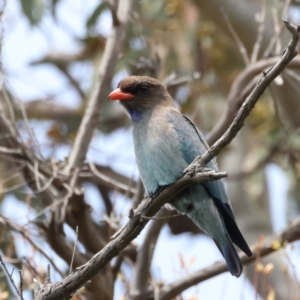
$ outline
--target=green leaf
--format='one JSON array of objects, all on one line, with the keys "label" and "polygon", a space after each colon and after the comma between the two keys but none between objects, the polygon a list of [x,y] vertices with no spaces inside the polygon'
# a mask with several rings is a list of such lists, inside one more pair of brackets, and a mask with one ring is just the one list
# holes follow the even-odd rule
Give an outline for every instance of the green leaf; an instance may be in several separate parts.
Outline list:
[{"label": "green leaf", "polygon": [[23,12],[29,21],[31,25],[35,25],[39,23],[40,22],[42,18],[44,13],[44,9],[45,5],[44,0],[20,0],[23,11]]},{"label": "green leaf", "polygon": [[107,2],[103,2],[99,4],[87,20],[86,23],[86,27],[89,29],[96,24],[97,21],[99,17],[103,11],[104,9],[108,8],[108,6]]}]

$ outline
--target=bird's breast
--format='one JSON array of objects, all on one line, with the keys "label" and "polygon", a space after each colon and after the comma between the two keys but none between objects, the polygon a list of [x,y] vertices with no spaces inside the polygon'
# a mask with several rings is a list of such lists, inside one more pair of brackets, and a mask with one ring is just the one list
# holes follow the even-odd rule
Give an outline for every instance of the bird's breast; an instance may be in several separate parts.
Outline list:
[{"label": "bird's breast", "polygon": [[135,151],[136,159],[142,181],[148,193],[153,193],[161,186],[167,185],[173,182],[180,177],[187,164],[182,155],[180,148],[180,142],[176,133],[172,126],[168,122],[167,118],[164,114],[160,116],[151,115],[133,126],[134,147]]}]

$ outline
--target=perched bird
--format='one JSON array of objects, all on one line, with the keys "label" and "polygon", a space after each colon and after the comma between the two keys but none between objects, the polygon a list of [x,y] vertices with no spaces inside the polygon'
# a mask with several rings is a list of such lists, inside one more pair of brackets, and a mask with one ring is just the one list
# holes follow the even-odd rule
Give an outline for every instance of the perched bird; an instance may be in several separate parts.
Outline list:
[{"label": "perched bird", "polygon": [[[133,123],[133,136],[136,159],[142,181],[146,191],[150,195],[154,193],[161,187],[171,184],[180,177],[187,166],[192,163],[196,156],[202,154],[207,150],[208,146],[202,135],[191,121],[177,110],[171,97],[162,83],[156,79],[144,76],[130,76],[119,83],[118,88],[109,95],[109,100],[119,100],[128,112]],[[239,277],[243,268],[239,257],[233,243],[249,256],[252,254],[236,223],[232,208],[222,180],[218,180],[201,184],[196,182],[182,192],[173,200],[169,204],[181,213],[186,215],[207,234],[212,237],[225,259],[229,270],[232,275]],[[206,166],[211,169],[218,170],[217,161],[213,159]]]}]

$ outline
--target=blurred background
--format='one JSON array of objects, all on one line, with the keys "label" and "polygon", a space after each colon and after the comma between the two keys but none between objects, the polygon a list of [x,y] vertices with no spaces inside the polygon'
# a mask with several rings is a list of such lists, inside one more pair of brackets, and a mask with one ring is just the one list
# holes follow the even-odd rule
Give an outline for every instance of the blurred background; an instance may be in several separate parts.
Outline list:
[{"label": "blurred background", "polygon": [[[108,95],[121,79],[131,74],[155,76],[165,83],[181,111],[192,119],[211,144],[225,132],[238,109],[255,84],[263,70],[268,69],[282,53],[290,37],[280,18],[285,15],[296,24],[300,22],[300,1],[260,0],[139,0],[132,3],[123,49],[119,54],[111,85],[106,87]],[[70,152],[85,109],[98,79],[99,65],[113,26],[112,9],[115,1],[85,0],[2,0],[0,8],[1,24],[1,109],[13,123],[19,135],[19,142],[53,170],[59,170],[64,164]],[[54,209],[43,197],[46,189],[54,189],[52,181],[46,182],[43,191],[34,191],[24,171],[27,162],[14,160],[9,153],[0,152],[0,252],[17,285],[20,281],[18,270],[22,270],[24,299],[33,299],[33,277],[43,283],[50,260],[52,282],[58,281],[69,274],[71,258],[66,250],[74,246],[76,226],[84,231],[78,237],[74,266],[83,264],[105,245],[112,234],[127,221],[129,209],[141,200],[143,192],[135,162],[129,118],[120,106],[102,99],[104,104],[99,114],[99,121],[86,157],[92,164],[85,163],[80,182],[85,188],[84,196],[77,202],[77,210],[72,206],[59,232],[52,232]],[[299,175],[300,145],[299,131],[300,119],[300,64],[298,58],[272,84],[257,104],[239,135],[218,157],[220,169],[229,173],[226,184],[239,226],[249,244],[263,241],[265,236],[283,229],[299,215],[300,195]],[[192,287],[178,295],[176,299],[300,299],[300,242],[295,242],[279,249],[276,253],[261,259],[246,267],[243,275],[238,279],[226,273]],[[185,217],[171,218],[162,228],[150,259],[149,290],[167,285],[223,258],[211,239],[205,236]],[[130,299],[132,292],[137,258],[148,230],[149,224],[121,257],[117,258],[89,285],[80,290],[72,299]],[[0,299],[16,299],[15,293],[4,271],[0,269]],[[89,221],[82,221],[80,213],[84,210],[90,217]],[[2,147],[7,134],[2,125],[1,133]],[[80,220],[86,225],[79,225],[73,220]],[[97,229],[89,231],[87,223]],[[91,172],[91,165],[95,167],[98,173]],[[125,188],[111,182],[123,184]]]}]

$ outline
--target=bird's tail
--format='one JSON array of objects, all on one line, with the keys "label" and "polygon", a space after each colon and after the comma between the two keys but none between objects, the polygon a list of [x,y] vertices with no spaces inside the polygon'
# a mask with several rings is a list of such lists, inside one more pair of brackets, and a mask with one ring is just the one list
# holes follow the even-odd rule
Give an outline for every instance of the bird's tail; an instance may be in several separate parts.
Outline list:
[{"label": "bird's tail", "polygon": [[221,245],[220,249],[225,259],[227,266],[229,270],[232,275],[238,277],[241,275],[243,268],[242,264],[235,248],[229,236],[227,236],[227,240],[225,244]]}]

